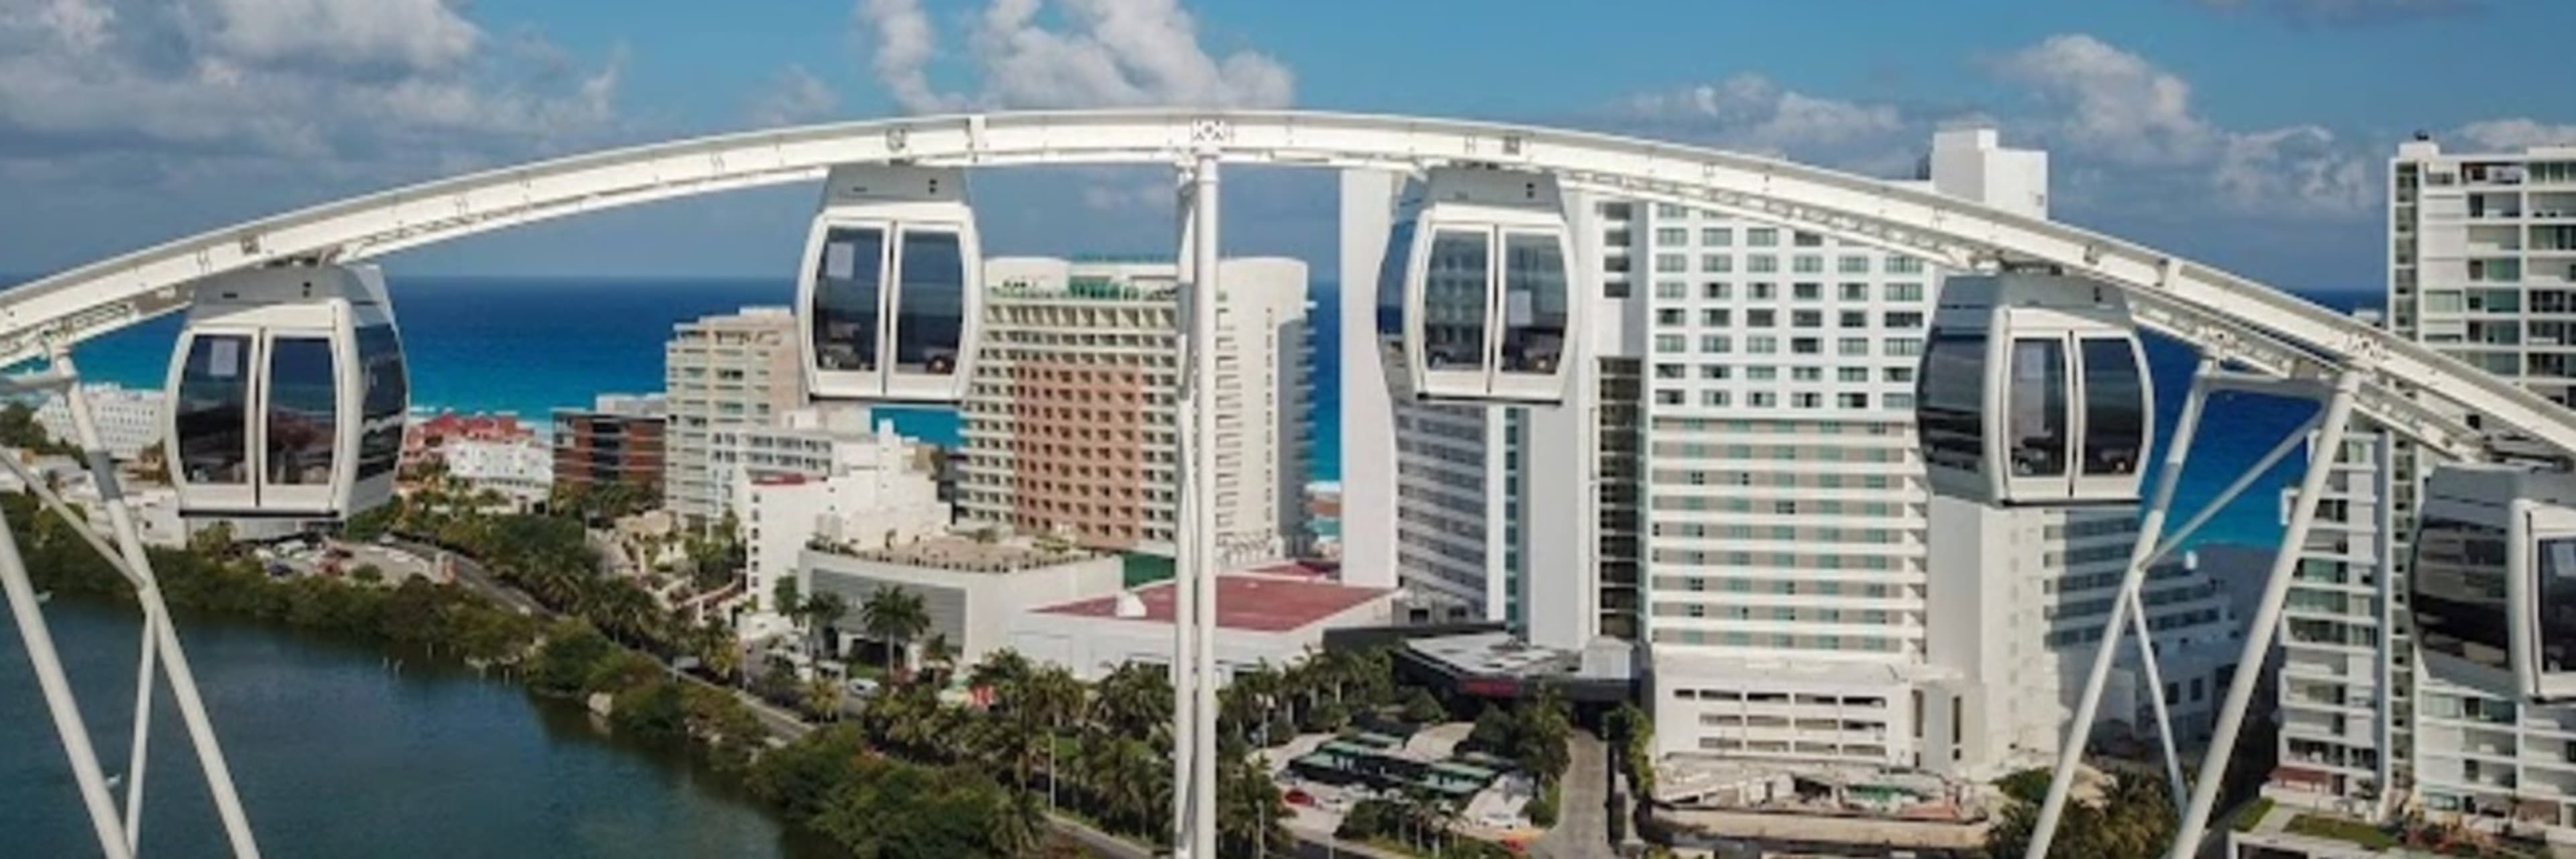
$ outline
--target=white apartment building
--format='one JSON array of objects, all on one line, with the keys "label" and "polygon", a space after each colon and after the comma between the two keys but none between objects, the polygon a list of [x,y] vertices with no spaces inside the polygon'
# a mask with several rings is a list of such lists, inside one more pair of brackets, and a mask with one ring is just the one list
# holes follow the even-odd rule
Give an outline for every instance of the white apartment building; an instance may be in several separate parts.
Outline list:
[{"label": "white apartment building", "polygon": [[[1669,204],[1598,207],[1605,270],[1626,272],[1647,298],[1644,365],[1645,640],[1653,663],[1658,753],[1903,766],[1917,763],[1917,689],[1937,675],[1927,667],[1927,489],[1912,427],[1914,375],[1940,274],[1918,259],[1842,244],[1794,229],[1713,216]],[[2041,153],[2001,150],[1991,132],[1942,132],[1930,160],[1935,186],[1965,196],[2044,215],[2045,161]],[[1951,179],[1961,161],[1975,167],[1966,181]]]},{"label": "white apartment building", "polygon": [[729,427],[770,425],[780,414],[805,404],[795,316],[785,307],[744,307],[740,312],[678,323],[666,348],[665,506],[675,514],[702,524],[722,514],[716,471],[710,468],[716,431]]},{"label": "white apartment building", "polygon": [[742,487],[753,481],[780,476],[825,477],[842,473],[901,467],[893,463],[906,458],[916,459],[925,470],[935,463],[936,448],[894,435],[890,422],[871,423],[871,411],[856,404],[794,408],[781,413],[768,425],[734,425],[712,429],[707,462],[719,512],[744,516]]},{"label": "white apartment building", "polygon": [[[102,443],[114,459],[133,460],[146,448],[159,445],[162,438],[162,415],[166,398],[159,389],[130,389],[110,383],[83,385]],[[66,443],[75,443],[76,435],[67,401],[61,395],[47,395],[35,414],[37,422],[53,438]]]},{"label": "white apartment building", "polygon": [[[2279,801],[2376,820],[2395,807],[2402,781],[2406,725],[2412,722],[2411,641],[2401,617],[2402,576],[2397,575],[2391,537],[2399,528],[2385,493],[2384,478],[2392,472],[2393,443],[2379,432],[2348,432],[2298,563],[2284,609],[2283,654],[2277,691],[2279,714],[2278,765],[2265,792]],[[2283,492],[2285,509],[2295,496],[2294,488]]]},{"label": "white apartment building", "polygon": [[779,613],[773,599],[778,580],[797,577],[800,555],[816,544],[880,551],[898,549],[944,533],[953,517],[949,505],[939,500],[936,479],[887,422],[863,449],[867,453],[837,463],[823,475],[791,472],[757,476],[737,468],[731,493],[739,502],[742,533],[747,550],[746,593],[750,610],[735,620],[738,634],[747,641],[786,631],[792,625]]},{"label": "white apartment building", "polygon": [[549,497],[553,480],[554,451],[549,441],[533,438],[505,440],[483,440],[461,439],[450,441],[440,448],[448,474],[476,490],[493,490],[509,500],[514,509],[525,510],[543,502]]},{"label": "white apartment building", "polygon": [[[1990,508],[1974,502],[1936,496],[1929,501],[1930,542],[1926,679],[1919,709],[1926,728],[1920,767],[1982,779],[2054,762],[2139,533],[2135,506],[2085,509]],[[2176,732],[2186,738],[2203,735],[2232,676],[2241,641],[2237,621],[2219,585],[2188,552],[2182,561],[2152,568],[2140,592],[2157,650],[2158,680]],[[2158,742],[2150,690],[2133,635],[2123,640],[2097,719],[2096,738],[2121,733],[2144,745]]]},{"label": "white apartment building", "polygon": [[[2434,140],[2420,139],[2401,144],[2390,163],[2388,321],[2393,331],[2528,387],[2562,404],[2576,403],[2576,147],[2539,147],[2516,153],[2447,153]],[[2518,701],[2428,677],[2414,659],[2401,605],[2387,611],[2386,636],[2352,618],[2287,618],[2288,638],[2314,637],[2331,646],[2338,631],[2345,650],[2390,665],[2388,728],[2377,752],[2392,783],[2392,801],[2490,826],[2509,820],[2540,828],[2555,841],[2576,840],[2576,707],[2521,707]],[[2387,499],[2389,594],[2403,594],[2420,482],[2430,463],[2419,463],[2411,445],[2392,443],[2373,491]],[[2364,739],[2347,720],[2347,748]]]},{"label": "white apartment building", "polygon": [[[1029,533],[1058,533],[1089,547],[1171,554],[1178,509],[1176,475],[1180,457],[1177,400],[1180,376],[1178,268],[1169,262],[1080,262],[1046,258],[996,258],[986,261],[985,340],[972,387],[961,409],[965,453],[958,498],[967,517]],[[1302,261],[1248,257],[1221,262],[1215,383],[1218,562],[1235,565],[1280,558],[1303,541],[1307,514],[1301,488],[1306,481],[1308,388],[1307,273]]]}]

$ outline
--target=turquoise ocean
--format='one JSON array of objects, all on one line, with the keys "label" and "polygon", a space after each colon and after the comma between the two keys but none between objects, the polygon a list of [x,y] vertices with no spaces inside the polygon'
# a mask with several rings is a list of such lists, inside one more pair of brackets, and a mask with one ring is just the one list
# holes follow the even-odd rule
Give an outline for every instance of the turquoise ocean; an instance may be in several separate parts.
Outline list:
[{"label": "turquoise ocean", "polygon": [[[663,385],[662,349],[675,323],[750,306],[786,306],[792,302],[793,284],[782,279],[396,278],[390,283],[412,368],[415,408],[513,413],[542,426],[555,407],[587,405],[598,392],[653,392]],[[2194,510],[2252,464],[2279,438],[2314,411],[2310,404],[2235,395],[2215,402],[2178,496],[2179,510]],[[1317,443],[1311,480],[1334,481],[1340,478],[1337,293],[1333,284],[1320,283],[1316,290],[1313,433]],[[169,316],[83,345],[76,354],[87,377],[133,386],[160,387],[179,321]],[[2278,490],[2297,469],[2294,461],[2276,469],[2206,528],[2199,541],[2268,545],[2278,540]],[[2149,342],[2161,413],[2168,427],[2192,368],[2192,355],[2171,343]],[[958,441],[957,415],[948,409],[880,409],[902,433],[949,446]],[[2307,297],[2338,310],[2379,302],[2376,292],[2315,293]]]}]

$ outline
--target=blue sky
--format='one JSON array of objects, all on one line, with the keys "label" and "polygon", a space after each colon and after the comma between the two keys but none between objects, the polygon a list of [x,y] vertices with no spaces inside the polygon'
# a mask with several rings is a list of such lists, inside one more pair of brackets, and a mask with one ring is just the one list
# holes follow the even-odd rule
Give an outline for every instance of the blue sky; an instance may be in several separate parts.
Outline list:
[{"label": "blue sky", "polygon": [[[645,0],[467,4],[450,0],[0,0],[0,271],[39,272],[298,205],[552,154],[780,123],[951,109],[1162,104],[1277,106],[1469,116],[1633,133],[1735,147],[1886,176],[1904,170],[1940,125],[1979,121],[2001,127],[2009,143],[2051,151],[2057,214],[2299,289],[2378,285],[2381,174],[2393,142],[2420,128],[2461,149],[2576,142],[2576,87],[2566,86],[2563,35],[2576,31],[2576,4],[2546,0],[2249,0],[1661,2],[1349,2],[1334,0],[844,0],[710,4]],[[396,273],[786,276],[812,192],[783,188],[623,211],[420,250],[390,261]],[[1071,170],[978,177],[989,248],[1001,253],[1146,252],[1169,243],[1169,219],[1156,176],[1135,170]],[[1331,258],[1330,184],[1314,175],[1254,174],[1230,184],[1228,250]]]}]

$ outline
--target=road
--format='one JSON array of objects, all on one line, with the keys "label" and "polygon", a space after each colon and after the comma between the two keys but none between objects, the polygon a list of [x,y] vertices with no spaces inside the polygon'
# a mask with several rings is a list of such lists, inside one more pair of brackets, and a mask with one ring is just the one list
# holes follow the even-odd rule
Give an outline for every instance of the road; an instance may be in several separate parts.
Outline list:
[{"label": "road", "polygon": [[547,610],[533,598],[513,587],[501,583],[493,573],[479,561],[463,553],[450,551],[437,546],[396,537],[391,539],[392,545],[433,561],[443,554],[452,559],[458,584],[524,614],[533,615],[548,615]]},{"label": "road", "polygon": [[1606,744],[1591,734],[1578,731],[1569,738],[1571,763],[1561,784],[1560,813],[1558,824],[1531,844],[1531,854],[1542,859],[1614,859],[1616,854],[1608,839],[1608,809],[1610,776]]}]

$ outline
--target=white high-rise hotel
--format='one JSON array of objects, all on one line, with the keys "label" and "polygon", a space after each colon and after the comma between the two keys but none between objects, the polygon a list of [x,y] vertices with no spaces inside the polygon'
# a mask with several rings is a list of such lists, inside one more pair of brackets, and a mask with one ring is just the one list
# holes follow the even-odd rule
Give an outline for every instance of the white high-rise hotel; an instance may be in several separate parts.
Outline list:
[{"label": "white high-rise hotel", "polygon": [[[2536,707],[2427,676],[2415,656],[2404,604],[2416,502],[2428,466],[2410,445],[2367,435],[2347,448],[2338,487],[2319,515],[2344,514],[2306,547],[2285,620],[2281,760],[2268,794],[2372,818],[2412,808],[2492,826],[2510,820],[2543,830],[2554,841],[2576,840],[2576,707]],[[2387,320],[2392,331],[2529,387],[2560,404],[2576,404],[2576,147],[2533,148],[2517,153],[2451,153],[2429,139],[2403,143],[2390,163]]]},{"label": "white high-rise hotel", "polygon": [[[1970,515],[1942,592],[1930,550],[1931,502],[1913,432],[1914,376],[1941,273],[1918,259],[1684,207],[1573,194],[1568,206],[1579,254],[1602,268],[1587,290],[1590,353],[1563,408],[1458,408],[1389,401],[1379,356],[1364,337],[1345,335],[1343,465],[1349,475],[1397,474],[1397,481],[1345,481],[1344,575],[1368,583],[1399,580],[1414,597],[1510,624],[1539,646],[1579,649],[1602,635],[1639,642],[1649,657],[1660,754],[1983,770],[2051,751],[2068,708],[2006,707],[2004,701],[2069,697],[2063,664],[2081,667],[2135,533],[2128,514]],[[1926,165],[1932,189],[2031,215],[2045,216],[2045,154],[2000,148],[1992,131],[1942,132]],[[1389,177],[1347,173],[1343,180],[1343,331],[1376,331],[1376,267],[1396,183]],[[2162,572],[2146,594],[2160,641],[2224,644],[2218,593],[2194,569]],[[2208,708],[2212,665],[2198,645],[2166,676],[2184,713]],[[2126,671],[2105,716],[2135,724],[2140,679]],[[1931,607],[1960,617],[1946,636]]]}]

